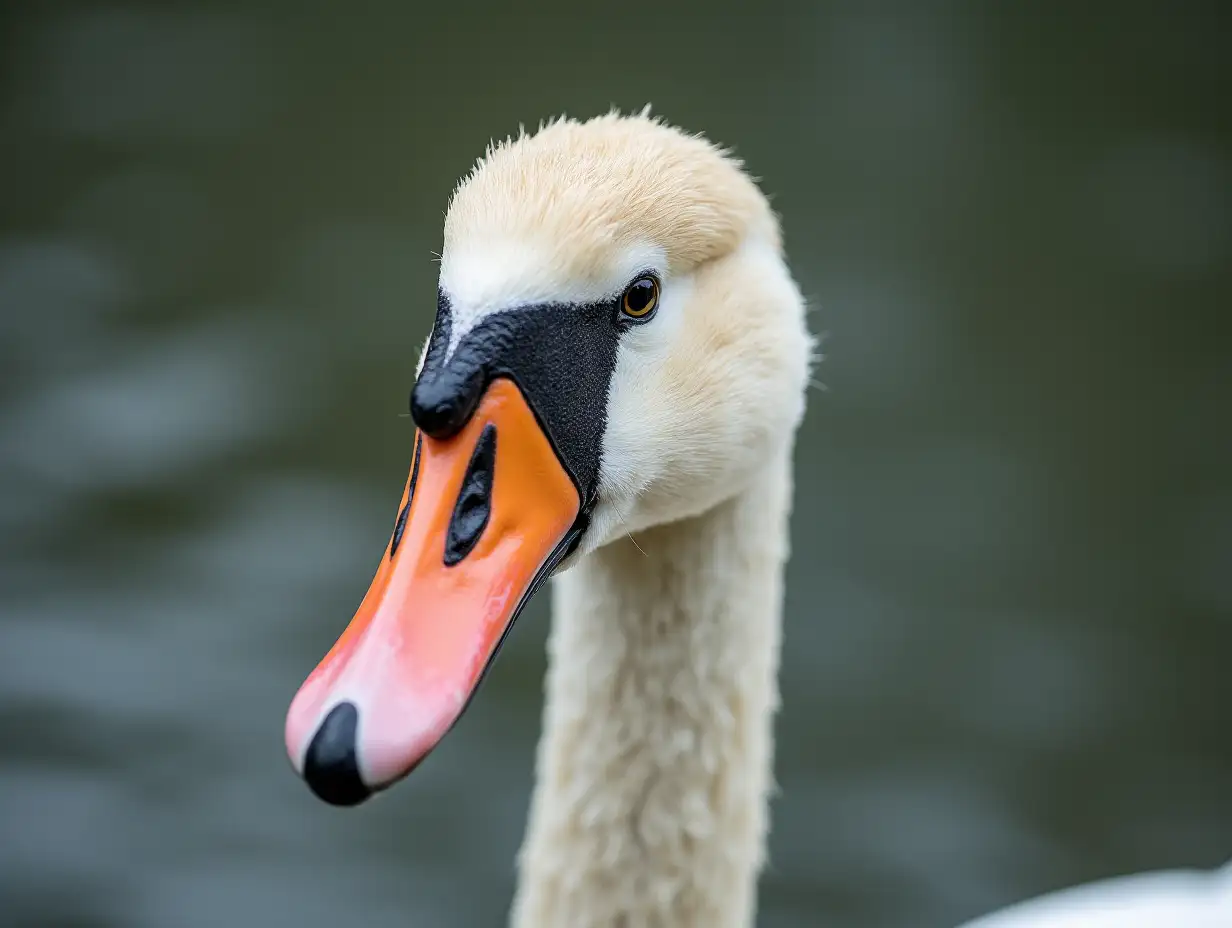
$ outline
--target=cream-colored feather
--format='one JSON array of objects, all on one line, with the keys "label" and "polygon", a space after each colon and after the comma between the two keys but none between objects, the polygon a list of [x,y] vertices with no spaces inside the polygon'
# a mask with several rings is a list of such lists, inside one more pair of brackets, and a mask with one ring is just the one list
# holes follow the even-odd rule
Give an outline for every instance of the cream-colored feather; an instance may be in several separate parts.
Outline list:
[{"label": "cream-colored feather", "polygon": [[529,831],[520,859],[521,882],[513,919],[517,926],[744,926],[753,924],[757,878],[764,856],[772,755],[771,719],[777,704],[781,567],[786,555],[786,514],[790,487],[786,448],[760,469],[750,488],[695,518],[649,529],[637,537],[644,554],[626,540],[598,550],[556,581],[547,698]]}]

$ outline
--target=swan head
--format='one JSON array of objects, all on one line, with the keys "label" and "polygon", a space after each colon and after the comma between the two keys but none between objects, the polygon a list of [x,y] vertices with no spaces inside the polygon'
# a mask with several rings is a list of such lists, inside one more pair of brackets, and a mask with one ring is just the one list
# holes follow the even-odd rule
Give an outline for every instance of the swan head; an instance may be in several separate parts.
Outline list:
[{"label": "swan head", "polygon": [[291,761],[319,797],[336,804],[354,804],[408,774],[460,717],[520,610],[544,579],[627,533],[699,514],[742,491],[791,440],[803,410],[812,347],[801,298],[781,254],[778,222],[761,191],[727,152],[643,114],[557,121],[491,148],[454,192],[445,222],[436,322],[422,356],[410,406],[418,430],[413,463],[389,547],[356,617],[297,693],[287,717],[286,740]]}]

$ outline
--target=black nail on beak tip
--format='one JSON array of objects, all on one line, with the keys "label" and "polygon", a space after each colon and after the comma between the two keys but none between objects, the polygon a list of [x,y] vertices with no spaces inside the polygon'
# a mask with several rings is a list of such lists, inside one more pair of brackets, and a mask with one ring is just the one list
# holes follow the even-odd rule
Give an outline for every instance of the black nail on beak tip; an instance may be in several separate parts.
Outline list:
[{"label": "black nail on beak tip", "polygon": [[333,708],[321,723],[307,750],[304,762],[303,777],[314,794],[327,803],[338,806],[354,806],[368,798],[372,792],[363,782],[358,768],[356,742],[358,711],[354,703],[342,702]]},{"label": "black nail on beak tip", "polygon": [[459,365],[441,370],[436,375],[423,378],[415,385],[410,397],[410,411],[416,426],[432,438],[443,440],[456,435],[469,421],[480,401],[485,383],[485,373],[482,367],[474,366],[464,369]]}]

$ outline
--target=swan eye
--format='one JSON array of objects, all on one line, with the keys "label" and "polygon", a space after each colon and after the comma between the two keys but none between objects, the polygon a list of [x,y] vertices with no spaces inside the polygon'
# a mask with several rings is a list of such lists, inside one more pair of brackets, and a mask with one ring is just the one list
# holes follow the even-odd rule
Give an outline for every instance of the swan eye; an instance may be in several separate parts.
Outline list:
[{"label": "swan eye", "polygon": [[654,311],[657,307],[659,296],[659,283],[657,279],[651,276],[642,276],[637,279],[625,290],[621,302],[621,310],[624,316],[637,320],[646,320]]}]

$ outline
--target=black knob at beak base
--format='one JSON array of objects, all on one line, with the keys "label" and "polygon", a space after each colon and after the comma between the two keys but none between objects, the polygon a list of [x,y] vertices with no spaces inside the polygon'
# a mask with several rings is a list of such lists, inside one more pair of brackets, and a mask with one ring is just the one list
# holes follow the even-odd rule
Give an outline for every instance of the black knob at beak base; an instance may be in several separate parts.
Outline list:
[{"label": "black knob at beak base", "polygon": [[410,399],[410,412],[417,427],[432,438],[443,440],[452,437],[462,430],[473,414],[481,399],[486,381],[483,366],[456,364],[421,378],[412,391]]},{"label": "black knob at beak base", "polygon": [[302,776],[312,792],[325,802],[338,806],[354,806],[368,798],[372,792],[364,783],[358,769],[356,736],[359,711],[352,702],[342,702],[335,706],[321,723],[306,752]]}]

